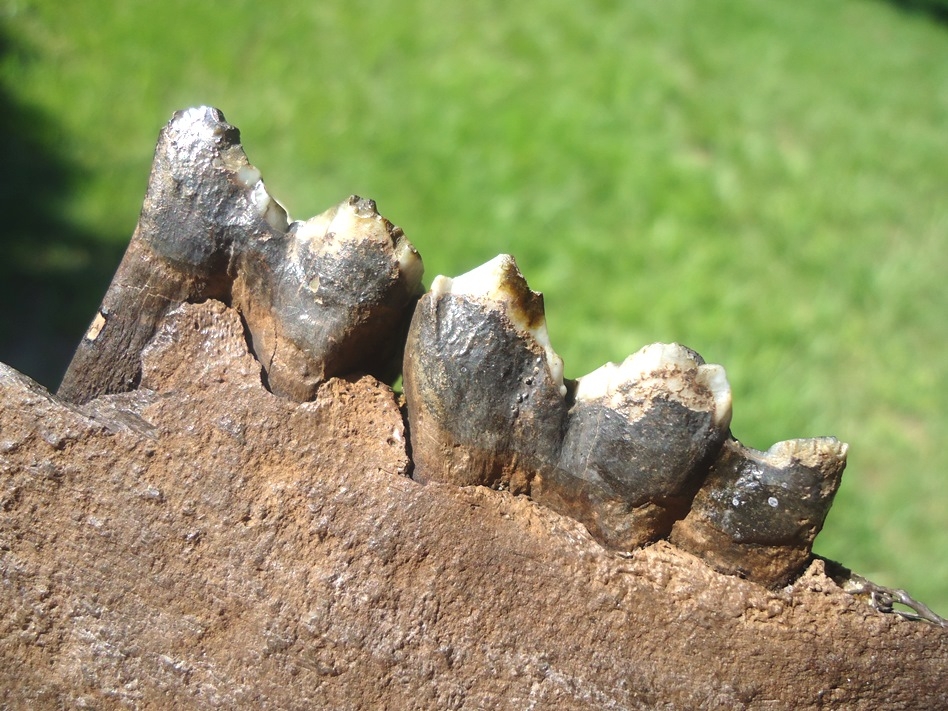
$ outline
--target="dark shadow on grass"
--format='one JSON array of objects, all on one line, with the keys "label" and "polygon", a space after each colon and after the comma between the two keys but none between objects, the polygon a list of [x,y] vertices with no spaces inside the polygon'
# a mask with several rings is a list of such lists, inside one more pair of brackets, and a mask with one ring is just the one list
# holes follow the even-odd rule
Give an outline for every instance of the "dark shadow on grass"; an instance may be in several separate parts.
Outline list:
[{"label": "dark shadow on grass", "polygon": [[[11,87],[0,84],[0,155],[4,161],[0,175],[0,285],[0,360],[55,390],[79,340],[91,320],[121,256],[121,249],[80,229],[63,216],[65,199],[81,178],[81,172],[63,156],[61,136],[54,119],[18,101]],[[11,37],[7,28],[0,24],[0,59],[16,54],[21,61],[30,61],[29,48]]]},{"label": "dark shadow on grass", "polygon": [[942,24],[948,25],[948,0],[883,0],[906,12],[922,14]]}]

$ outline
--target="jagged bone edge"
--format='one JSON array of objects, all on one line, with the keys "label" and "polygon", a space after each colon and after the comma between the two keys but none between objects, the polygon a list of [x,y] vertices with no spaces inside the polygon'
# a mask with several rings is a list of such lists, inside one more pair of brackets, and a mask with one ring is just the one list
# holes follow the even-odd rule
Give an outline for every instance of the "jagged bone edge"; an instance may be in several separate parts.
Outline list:
[{"label": "jagged bone edge", "polygon": [[[846,446],[829,437],[779,443],[766,452],[755,452],[729,437],[730,389],[722,367],[706,364],[695,352],[676,344],[652,344],[618,365],[610,363],[573,382],[563,378],[563,365],[547,334],[542,294],[530,291],[512,256],[503,255],[462,276],[434,278],[430,292],[422,297],[423,261],[401,230],[379,215],[374,202],[354,196],[308,221],[294,221],[266,189],[260,171],[247,160],[238,132],[217,109],[201,107],[178,112],[161,132],[140,220],[122,263],[72,361],[57,395],[73,403],[137,388],[141,353],[163,317],[180,303],[219,298],[241,312],[252,351],[264,367],[265,385],[295,400],[309,399],[325,378],[373,367],[351,361],[358,352],[401,351],[409,327],[445,299],[493,313],[511,343],[532,366],[509,395],[515,423],[549,412],[552,428],[533,422],[504,433],[509,446],[499,479],[514,487],[511,472],[520,467],[530,471],[519,484],[524,493],[539,493],[538,483],[574,491],[590,510],[583,522],[596,534],[608,519],[644,510],[648,521],[678,507],[673,539],[724,572],[760,579],[741,564],[742,557],[781,556],[781,526],[765,515],[775,513],[768,485],[782,486],[781,472],[807,476],[819,502],[801,541],[806,558],[835,492],[845,462]],[[582,412],[598,406],[629,428],[660,429],[664,420],[648,421],[652,409],[704,420],[714,452],[696,465],[702,475],[671,494],[658,483],[652,510],[629,500],[629,493],[605,465],[574,467],[563,444],[570,432],[581,432]],[[368,278],[381,271],[387,272],[369,306],[381,314],[378,319],[365,318],[366,302],[351,299],[334,312],[323,307],[341,296],[331,288],[355,277]],[[411,365],[414,361],[410,331],[404,360],[409,419],[438,425],[426,402],[412,393]],[[329,367],[311,352],[310,331],[327,340],[356,344],[336,355],[342,360]],[[371,329],[387,328],[394,347],[353,332],[345,318],[355,310]],[[636,419],[629,408],[630,391],[640,396],[648,389],[651,406]],[[364,246],[355,267],[332,261],[355,244]],[[755,501],[763,517],[736,515],[738,501]],[[414,454],[418,456],[421,432],[413,421],[411,431]],[[517,432],[539,435],[529,447],[517,442]],[[722,559],[716,547],[722,539],[730,549]],[[295,322],[283,317],[293,309],[304,316]],[[743,466],[728,466],[723,451]],[[757,474],[741,480],[748,466]],[[264,334],[276,332],[278,344]],[[464,394],[477,401],[478,392]]]}]

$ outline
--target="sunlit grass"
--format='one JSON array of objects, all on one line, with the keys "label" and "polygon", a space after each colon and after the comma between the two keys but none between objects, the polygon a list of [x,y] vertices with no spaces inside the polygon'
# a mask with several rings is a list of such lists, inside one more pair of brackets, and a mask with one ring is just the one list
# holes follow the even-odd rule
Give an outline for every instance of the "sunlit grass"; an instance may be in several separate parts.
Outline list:
[{"label": "sunlit grass", "polygon": [[[247,152],[294,217],[308,217],[354,192],[372,197],[419,247],[431,276],[464,272],[503,251],[515,254],[532,287],[545,292],[551,336],[572,378],[654,341],[680,341],[726,367],[735,394],[734,434],[761,449],[782,438],[833,434],[851,443],[850,468],[817,549],[883,584],[900,585],[948,614],[948,496],[944,488],[948,434],[948,287],[948,199],[948,28],[877,2],[613,2],[525,4],[424,2],[226,3],[5,0],[6,27],[25,50],[2,58],[0,79],[21,100],[53,118],[47,142],[85,175],[63,207],[65,219],[117,244],[127,240],[136,221],[157,131],[175,109],[202,103],[217,105],[242,131]],[[67,250],[48,249],[52,273]]]}]

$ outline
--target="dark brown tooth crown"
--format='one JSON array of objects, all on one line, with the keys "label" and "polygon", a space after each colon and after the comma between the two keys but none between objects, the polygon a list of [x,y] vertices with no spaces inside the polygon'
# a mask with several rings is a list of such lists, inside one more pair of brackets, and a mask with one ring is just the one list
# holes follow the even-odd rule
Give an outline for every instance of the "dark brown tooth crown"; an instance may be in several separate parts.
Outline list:
[{"label": "dark brown tooth crown", "polygon": [[676,344],[652,344],[630,357],[620,366],[609,364],[578,380],[557,469],[539,478],[533,491],[536,499],[580,519],[599,540],[613,548],[631,549],[667,536],[675,520],[686,514],[690,501],[728,433],[731,416],[730,389],[721,366],[704,364],[692,351]]},{"label": "dark brown tooth crown", "polygon": [[771,585],[781,585],[803,569],[836,490],[845,461],[845,446],[830,438],[779,443],[766,453],[754,453],[730,439],[731,395],[724,369],[707,363],[696,352],[678,344],[651,344],[618,365],[609,364],[567,385],[562,380],[562,362],[549,344],[541,295],[531,291],[511,256],[502,255],[455,280],[438,276],[415,310],[407,342],[403,369],[416,480],[509,488],[582,522],[596,539],[613,549],[628,550],[668,537],[720,570]]},{"label": "dark brown tooth crown", "polygon": [[784,584],[794,577],[808,560],[814,539],[821,529],[838,487],[846,461],[847,445],[831,437],[780,442],[764,452],[751,449],[732,439],[726,442],[695,499],[687,516],[676,524],[671,539],[678,546],[701,557],[719,571],[743,576],[774,587]]},{"label": "dark brown tooth crown", "polygon": [[529,291],[512,258],[504,257],[487,264],[482,271],[451,280],[439,277],[417,306],[408,335],[403,373],[411,429],[416,478],[423,481],[438,479],[461,485],[479,484],[525,492],[532,476],[555,463],[566,412],[560,365],[551,362],[544,342],[545,324],[539,295]]},{"label": "dark brown tooth crown", "polygon": [[242,314],[269,387],[276,393],[299,400],[310,400],[319,384],[331,376],[363,371],[391,382],[399,373],[405,332],[421,289],[422,261],[401,230],[379,215],[374,202],[354,196],[306,223],[290,223],[285,210],[268,194],[258,170],[250,164],[240,144],[240,134],[218,110],[204,107],[177,112],[160,134],[140,220],[127,251],[87,335],[81,341],[57,394],[64,399],[81,403],[101,395],[135,389],[140,377],[140,355],[164,315],[182,303],[218,299],[230,304]]}]

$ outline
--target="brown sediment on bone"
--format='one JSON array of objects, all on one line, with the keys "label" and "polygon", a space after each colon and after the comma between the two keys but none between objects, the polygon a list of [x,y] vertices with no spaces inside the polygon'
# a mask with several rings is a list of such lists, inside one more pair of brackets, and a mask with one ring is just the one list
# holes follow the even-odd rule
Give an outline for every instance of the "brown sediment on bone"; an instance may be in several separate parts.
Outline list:
[{"label": "brown sediment on bone", "polygon": [[764,453],[747,447],[732,439],[726,442],[684,519],[675,524],[671,539],[674,544],[697,555],[720,572],[738,575],[772,586],[781,586],[797,575],[809,560],[813,542],[822,527],[838,487],[846,463],[847,445],[831,437],[781,441]]},{"label": "brown sediment on bone", "polygon": [[133,238],[89,331],[80,343],[57,394],[68,401],[85,402],[96,396],[133,390],[140,376],[139,356],[163,316],[181,303],[220,299],[242,312],[268,382],[274,392],[298,400],[311,399],[320,383],[330,377],[360,371],[391,381],[399,371],[404,337],[414,304],[421,292],[422,261],[401,230],[379,215],[374,202],[354,196],[307,223],[291,223],[284,209],[268,193],[258,170],[249,162],[240,143],[240,133],[215,109],[204,107],[177,112],[160,134],[145,200]]},{"label": "brown sediment on bone", "polygon": [[948,629],[882,613],[888,592],[818,559],[792,585],[774,591],[713,569],[665,541],[619,557],[594,542],[579,523],[523,497],[476,487],[418,486],[403,475],[408,467],[403,421],[391,389],[369,377],[328,380],[312,402],[296,403],[264,391],[238,313],[217,301],[174,308],[144,351],[140,389],[77,406],[63,402],[29,379],[0,364],[0,447],[4,487],[0,491],[0,609],[1,707],[14,709],[133,708],[151,709],[264,708],[365,709],[534,708],[582,710],[659,708],[943,709],[948,698]]}]

